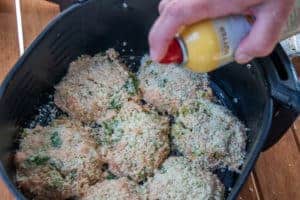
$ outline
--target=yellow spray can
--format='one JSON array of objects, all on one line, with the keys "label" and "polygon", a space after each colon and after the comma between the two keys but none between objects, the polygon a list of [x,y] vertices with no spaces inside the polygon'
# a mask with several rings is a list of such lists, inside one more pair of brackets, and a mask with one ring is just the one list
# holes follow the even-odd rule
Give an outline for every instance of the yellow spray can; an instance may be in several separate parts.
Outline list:
[{"label": "yellow spray can", "polygon": [[[159,62],[164,63],[176,63],[183,64],[188,68],[195,72],[203,72],[201,73],[212,71],[229,63],[234,61],[234,55],[237,48],[242,39],[248,34],[251,29],[251,24],[247,18],[243,16],[229,16],[227,17],[211,20],[202,21],[183,28],[176,38],[171,43],[164,58]],[[297,0],[297,4],[294,9],[289,19],[288,24],[284,31],[282,39],[297,33],[300,32],[300,8],[299,4],[300,0]]]}]

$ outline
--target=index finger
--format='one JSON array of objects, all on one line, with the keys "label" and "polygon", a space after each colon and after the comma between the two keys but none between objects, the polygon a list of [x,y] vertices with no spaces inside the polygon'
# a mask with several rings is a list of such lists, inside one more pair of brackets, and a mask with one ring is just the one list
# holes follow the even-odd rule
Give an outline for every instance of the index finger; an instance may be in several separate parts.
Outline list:
[{"label": "index finger", "polygon": [[191,24],[198,21],[209,18],[213,18],[233,14],[243,13],[250,5],[254,5],[262,1],[260,0],[245,1],[241,0],[233,0],[228,3],[228,1],[220,0],[187,0],[183,1],[179,0],[173,0],[168,3],[164,2],[164,6],[160,16],[154,24],[150,32],[149,36],[150,54],[152,59],[158,61],[164,56],[167,48],[170,42],[182,26]]}]

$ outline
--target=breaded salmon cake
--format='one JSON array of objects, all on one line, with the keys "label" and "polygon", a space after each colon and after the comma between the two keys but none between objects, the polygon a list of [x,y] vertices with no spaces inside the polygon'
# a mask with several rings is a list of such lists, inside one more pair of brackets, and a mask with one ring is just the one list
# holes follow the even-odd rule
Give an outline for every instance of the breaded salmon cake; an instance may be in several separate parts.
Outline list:
[{"label": "breaded salmon cake", "polygon": [[203,99],[198,99],[197,103],[194,101],[183,106],[179,110],[178,116],[175,118],[175,122],[172,126],[171,133],[173,148],[176,149],[185,156],[200,163],[204,167],[212,168],[219,167],[228,167],[232,170],[238,171],[238,168],[242,165],[245,154],[246,138],[246,132],[245,127],[239,120],[239,119],[232,115],[231,112],[224,107]]},{"label": "breaded salmon cake", "polygon": [[154,62],[150,60],[148,56],[144,56],[141,62],[141,66],[138,73],[139,84],[143,95],[144,100],[149,103],[154,105],[159,111],[164,112],[166,111],[170,114],[175,114],[180,106],[182,106],[185,101],[202,97],[206,98],[211,99],[213,95],[209,85],[208,74],[200,74],[194,73],[181,66],[173,64],[165,65],[159,64]]},{"label": "breaded salmon cake", "polygon": [[109,170],[114,174],[120,177],[126,177],[128,176],[137,181],[144,180],[147,176],[152,174],[155,168],[157,168],[165,159],[169,153],[169,140],[168,136],[169,130],[169,122],[167,117],[161,116],[152,110],[132,102],[129,102],[124,104],[117,116],[110,120],[104,121],[101,125],[101,127],[94,132],[94,136],[100,145],[99,151],[109,165]]},{"label": "breaded salmon cake", "polygon": [[199,166],[195,165],[188,161],[188,159],[181,157],[169,157],[163,164],[161,168],[155,172],[154,177],[149,179],[148,186],[148,200],[171,200],[183,200],[181,199],[190,200],[209,200],[213,199],[216,200],[223,199],[224,193],[224,188],[222,184],[215,175],[214,176],[211,172],[202,170]]},{"label": "breaded salmon cake", "polygon": [[25,129],[23,133],[24,138],[20,142],[20,148],[16,155],[15,159],[17,168],[17,175],[16,179],[17,183],[22,190],[27,192],[36,199],[64,199],[82,195],[89,186],[101,179],[101,170],[102,162],[96,150],[96,144],[91,136],[88,129],[80,127],[77,122],[72,122],[67,119],[54,120],[48,127],[42,127],[38,126],[33,129]]},{"label": "breaded salmon cake", "polygon": [[93,186],[88,189],[85,196],[81,199],[84,200],[106,200],[104,199],[111,200],[138,200],[142,199],[139,194],[138,190],[139,186],[135,182],[131,181],[126,178],[119,178],[121,179],[108,180],[102,181],[104,182],[99,182]]},{"label": "breaded salmon cake", "polygon": [[114,116],[121,107],[123,103],[130,99],[137,98],[138,90],[138,82],[135,75],[126,70],[124,65],[117,59],[118,55],[114,50],[110,49],[104,54],[98,54],[93,57],[87,56],[82,56],[70,64],[68,73],[56,87],[55,98],[55,102],[62,110],[66,112],[72,117],[85,123],[100,122],[105,119]]}]

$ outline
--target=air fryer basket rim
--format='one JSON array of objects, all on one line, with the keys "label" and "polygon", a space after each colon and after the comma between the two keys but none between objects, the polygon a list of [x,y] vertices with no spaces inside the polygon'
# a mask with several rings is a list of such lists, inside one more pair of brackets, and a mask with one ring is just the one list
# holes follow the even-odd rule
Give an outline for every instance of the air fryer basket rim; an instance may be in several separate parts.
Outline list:
[{"label": "air fryer basket rim", "polygon": [[[248,161],[247,165],[245,165],[243,169],[243,173],[241,174],[236,182],[234,187],[227,199],[235,199],[239,193],[240,190],[246,181],[248,176],[251,171],[268,136],[268,131],[269,131],[272,119],[273,101],[270,96],[270,100],[266,104],[264,113],[267,120],[263,127],[261,127],[260,131],[257,138],[259,138],[255,142],[254,146],[249,153],[252,155]],[[80,3],[75,3],[70,7],[60,14],[52,21],[34,41],[28,48],[23,55],[18,61],[6,77],[2,84],[0,88],[0,99],[4,95],[6,90],[9,85],[11,80],[22,66],[24,62],[27,58],[41,41],[46,37],[48,32],[51,31],[55,24],[76,9],[78,9],[83,5]],[[16,187],[7,175],[1,163],[0,164],[0,177],[2,178],[9,189],[16,198],[17,199],[25,199],[22,194],[18,191]]]},{"label": "air fryer basket rim", "polygon": [[[18,71],[22,66],[26,59],[36,47],[43,39],[47,35],[46,33],[52,30],[56,23],[61,20],[64,16],[68,15],[73,10],[82,5],[78,3],[74,4],[58,15],[52,20],[50,22],[43,30],[34,40],[30,45],[25,51],[23,55],[20,57],[16,63],[11,69],[2,82],[0,86],[0,100],[5,94],[5,92],[10,83],[10,82],[15,75],[16,75]],[[17,188],[16,186],[6,173],[1,161],[0,162],[0,177],[9,190],[17,200],[21,200],[26,199]]]}]

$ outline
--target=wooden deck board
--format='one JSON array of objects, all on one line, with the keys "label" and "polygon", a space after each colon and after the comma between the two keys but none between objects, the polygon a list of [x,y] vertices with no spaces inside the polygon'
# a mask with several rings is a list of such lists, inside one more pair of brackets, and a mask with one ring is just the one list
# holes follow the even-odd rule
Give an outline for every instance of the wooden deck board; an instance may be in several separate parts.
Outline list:
[{"label": "wooden deck board", "polygon": [[[0,56],[0,82],[1,82],[14,63],[15,63],[19,56],[19,51],[17,35],[17,30],[15,10],[15,6],[14,1],[10,0],[0,0]],[[14,198],[1,180],[0,181],[0,199],[7,200],[13,200]]]},{"label": "wooden deck board", "polygon": [[254,176],[251,172],[251,174],[248,179],[240,193],[239,197],[236,199],[241,200],[260,200],[260,191],[258,190],[256,181]]},{"label": "wooden deck board", "polygon": [[22,0],[21,3],[22,16],[23,26],[24,40],[24,44],[25,48],[29,46],[30,44],[34,39],[43,29],[48,23],[54,17],[59,13],[59,6],[56,4],[51,3],[46,1],[36,0]]},{"label": "wooden deck board", "polygon": [[[299,153],[300,153],[300,116],[295,122],[293,126],[292,127],[293,135],[297,145]],[[299,63],[299,67],[300,69],[300,65]]]},{"label": "wooden deck board", "polygon": [[10,192],[6,187],[2,181],[1,179],[0,181],[0,196],[2,200],[14,200],[14,197],[13,196]]},{"label": "wooden deck board", "polygon": [[291,129],[289,129],[285,136],[273,147],[269,150],[261,154],[259,159],[255,167],[255,173],[258,179],[258,183],[262,191],[263,199],[269,200],[295,199],[300,198],[300,175],[299,171],[300,167],[300,158],[298,148]]},{"label": "wooden deck board", "polygon": [[0,56],[0,81],[1,83],[3,79],[14,63],[15,63],[19,56],[18,38],[17,33],[17,28],[15,10],[15,6],[14,1],[10,0],[0,0],[0,47],[1,51]]},{"label": "wooden deck board", "polygon": [[[285,200],[292,199],[300,199],[300,194],[298,188],[300,188],[300,177],[296,171],[300,169],[299,156],[300,122],[300,118],[298,119],[283,139],[271,149],[260,156],[254,171],[243,188],[238,199],[243,200],[256,200],[265,199],[263,200],[275,199]],[[1,50],[0,59],[0,82],[19,56],[15,10],[13,0],[0,0],[0,46]],[[24,43],[25,49],[42,30],[46,25],[58,12],[58,6],[42,0],[21,0],[22,17],[23,23]],[[1,181],[0,182],[0,200],[12,200],[13,198]]]}]

